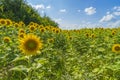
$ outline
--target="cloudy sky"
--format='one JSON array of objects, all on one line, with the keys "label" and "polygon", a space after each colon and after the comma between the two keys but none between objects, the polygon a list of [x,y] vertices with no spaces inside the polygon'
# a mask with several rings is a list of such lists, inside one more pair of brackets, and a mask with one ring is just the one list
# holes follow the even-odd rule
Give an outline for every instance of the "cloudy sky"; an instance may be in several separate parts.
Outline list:
[{"label": "cloudy sky", "polygon": [[41,14],[39,15],[43,15],[45,14],[50,17],[50,18],[58,23],[60,28],[65,29],[78,29],[88,27],[88,28],[99,27],[116,27],[120,26],[120,0],[27,0],[28,4],[29,4]]}]

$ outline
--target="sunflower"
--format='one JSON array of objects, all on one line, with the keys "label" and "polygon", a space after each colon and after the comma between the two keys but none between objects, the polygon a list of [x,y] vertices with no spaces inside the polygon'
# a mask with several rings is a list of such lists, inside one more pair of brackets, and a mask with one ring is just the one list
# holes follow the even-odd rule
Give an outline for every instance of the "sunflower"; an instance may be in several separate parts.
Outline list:
[{"label": "sunflower", "polygon": [[90,34],[88,33],[84,34],[87,36],[85,37],[89,37]]},{"label": "sunflower", "polygon": [[18,24],[22,27],[26,26],[24,25],[26,24],[22,21],[21,20]]},{"label": "sunflower", "polygon": [[12,25],[12,21],[10,19],[6,19],[6,24],[7,26],[11,26]]},{"label": "sunflower", "polygon": [[24,38],[23,37],[20,41],[20,46],[19,47],[21,51],[22,49],[22,52],[26,55],[36,55],[39,50],[42,49],[42,41],[36,36],[32,34],[27,34],[29,35],[25,35]]},{"label": "sunflower", "polygon": [[116,33],[116,31],[112,31],[112,35],[115,35]]},{"label": "sunflower", "polygon": [[18,36],[20,38],[24,38],[25,34],[26,33],[19,33]]},{"label": "sunflower", "polygon": [[56,30],[56,28],[52,28],[52,31],[55,32]]},{"label": "sunflower", "polygon": [[60,31],[60,29],[55,29],[55,33],[59,33]]},{"label": "sunflower", "polygon": [[46,41],[49,43],[53,43],[55,41],[53,40],[55,39],[51,38]]},{"label": "sunflower", "polygon": [[41,33],[45,32],[46,29],[44,28],[40,28],[40,32],[43,32]]},{"label": "sunflower", "polygon": [[72,36],[68,36],[68,40],[72,40]]},{"label": "sunflower", "polygon": [[120,52],[120,44],[114,44],[112,48],[112,51],[118,53],[116,52]]},{"label": "sunflower", "polygon": [[33,25],[29,26],[30,31],[32,32],[37,28]]},{"label": "sunflower", "polygon": [[95,38],[95,34],[93,34],[92,33],[91,38]]},{"label": "sunflower", "polygon": [[20,26],[18,23],[14,23],[14,27],[19,28]]},{"label": "sunflower", "polygon": [[44,26],[43,25],[39,25],[39,28],[44,28]]},{"label": "sunflower", "polygon": [[19,33],[24,33],[26,32],[22,29],[19,29]]},{"label": "sunflower", "polygon": [[29,25],[34,25],[34,22],[30,22]]},{"label": "sunflower", "polygon": [[5,27],[6,23],[6,20],[4,19],[0,19],[0,25],[4,25]]},{"label": "sunflower", "polygon": [[10,37],[4,37],[3,39],[5,43],[11,42],[9,41],[11,40]]}]

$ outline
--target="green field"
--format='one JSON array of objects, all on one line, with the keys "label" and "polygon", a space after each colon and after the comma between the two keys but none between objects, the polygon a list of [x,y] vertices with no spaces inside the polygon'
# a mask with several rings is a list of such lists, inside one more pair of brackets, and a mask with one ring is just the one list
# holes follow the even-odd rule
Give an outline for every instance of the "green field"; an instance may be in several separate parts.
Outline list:
[{"label": "green field", "polygon": [[31,22],[27,25],[24,24],[24,22],[15,22],[8,19],[0,19],[0,80],[120,80],[120,28],[91,28],[87,28],[76,30],[64,30],[50,26],[45,26],[37,24],[38,23]]}]

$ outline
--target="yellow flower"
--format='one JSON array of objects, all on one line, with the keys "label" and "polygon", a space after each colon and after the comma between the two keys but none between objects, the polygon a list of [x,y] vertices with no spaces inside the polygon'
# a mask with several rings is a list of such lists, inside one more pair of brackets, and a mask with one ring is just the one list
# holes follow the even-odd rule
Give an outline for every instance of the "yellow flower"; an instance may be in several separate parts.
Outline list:
[{"label": "yellow flower", "polygon": [[60,31],[60,29],[55,29],[55,33],[59,33]]},{"label": "yellow flower", "polygon": [[22,28],[21,30],[20,28],[19,33],[25,33],[25,32]]},{"label": "yellow flower", "polygon": [[89,37],[90,34],[88,33],[86,33],[86,37]]},{"label": "yellow flower", "polygon": [[37,28],[33,25],[29,26],[30,31],[32,32]]},{"label": "yellow flower", "polygon": [[22,21],[21,20],[18,24],[22,27],[26,26],[24,25],[26,24]]},{"label": "yellow flower", "polygon": [[11,26],[12,25],[12,21],[10,19],[6,19],[6,24],[7,26]]},{"label": "yellow flower", "polygon": [[20,40],[20,46],[19,47],[21,51],[22,49],[22,52],[26,55],[36,55],[39,50],[42,49],[42,41],[39,39],[40,38],[32,34],[27,34],[29,35],[25,35],[25,37]]},{"label": "yellow flower", "polygon": [[24,38],[25,34],[26,33],[19,33],[18,36],[20,38]]},{"label": "yellow flower", "polygon": [[45,32],[46,29],[44,28],[40,28],[40,32],[43,32],[41,33]]},{"label": "yellow flower", "polygon": [[10,42],[10,37],[4,37],[4,42],[6,43]]},{"label": "yellow flower", "polygon": [[6,24],[6,20],[4,19],[0,19],[0,25],[1,25],[5,26]]},{"label": "yellow flower", "polygon": [[93,34],[92,33],[91,38],[95,38],[95,34]]},{"label": "yellow flower", "polygon": [[53,40],[55,39],[51,38],[47,40],[49,44],[50,43],[53,43],[55,41]]},{"label": "yellow flower", "polygon": [[118,53],[116,52],[120,52],[120,44],[114,44],[112,47],[112,51]]},{"label": "yellow flower", "polygon": [[72,40],[72,36],[68,36],[68,40]]},{"label": "yellow flower", "polygon": [[34,22],[30,22],[29,25],[34,25]]},{"label": "yellow flower", "polygon": [[55,32],[56,30],[56,28],[52,28],[52,31]]},{"label": "yellow flower", "polygon": [[20,26],[18,23],[14,23],[14,27],[19,28]]},{"label": "yellow flower", "polygon": [[112,35],[115,35],[116,33],[116,31],[112,31]]}]

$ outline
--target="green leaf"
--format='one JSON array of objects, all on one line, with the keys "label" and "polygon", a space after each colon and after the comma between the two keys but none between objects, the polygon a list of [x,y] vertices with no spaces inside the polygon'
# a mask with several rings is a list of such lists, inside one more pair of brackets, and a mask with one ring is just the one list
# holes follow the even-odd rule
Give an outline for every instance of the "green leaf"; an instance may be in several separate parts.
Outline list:
[{"label": "green leaf", "polygon": [[99,48],[98,49],[99,52],[104,52],[105,50],[105,49],[101,47]]},{"label": "green leaf", "polygon": [[14,67],[9,70],[12,71],[27,71],[29,69],[25,67],[27,66],[20,65],[15,67]]},{"label": "green leaf", "polygon": [[29,57],[25,56],[19,57],[19,56],[15,58],[12,62],[20,61],[25,60]]},{"label": "green leaf", "polygon": [[94,73],[98,73],[100,69],[99,68],[95,68],[95,70],[94,68],[92,72]]}]

